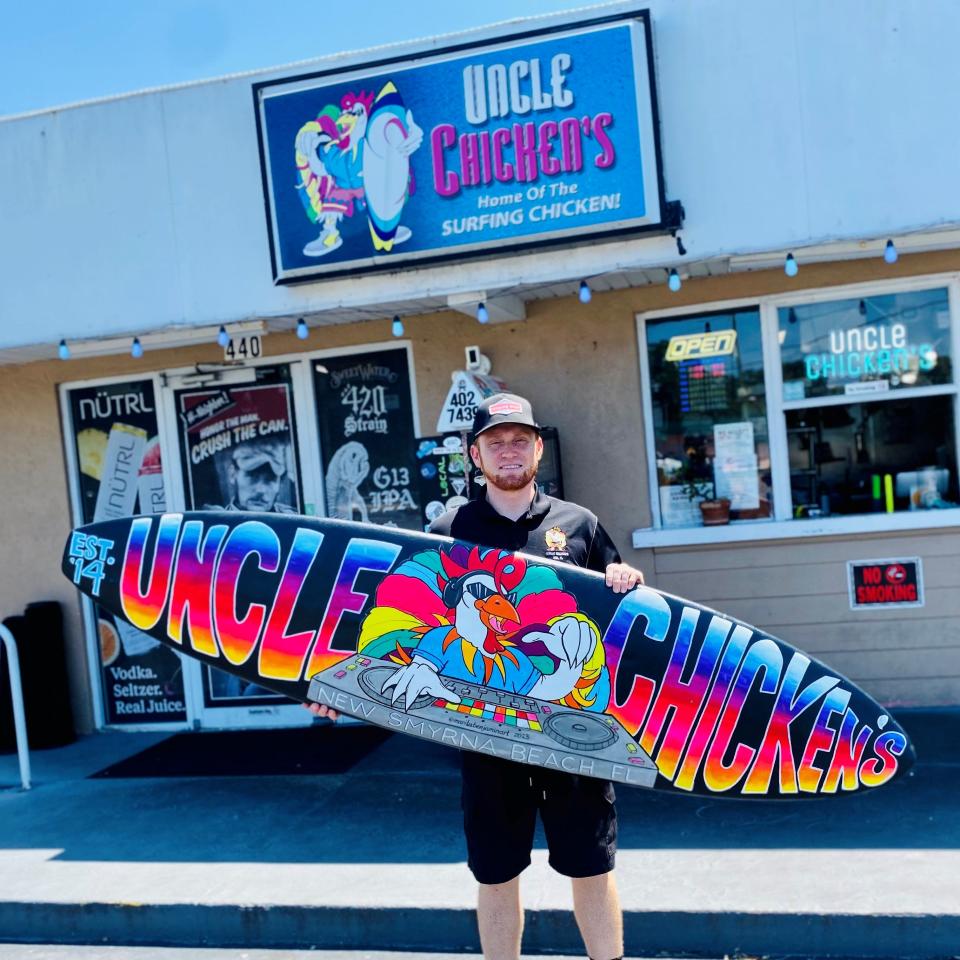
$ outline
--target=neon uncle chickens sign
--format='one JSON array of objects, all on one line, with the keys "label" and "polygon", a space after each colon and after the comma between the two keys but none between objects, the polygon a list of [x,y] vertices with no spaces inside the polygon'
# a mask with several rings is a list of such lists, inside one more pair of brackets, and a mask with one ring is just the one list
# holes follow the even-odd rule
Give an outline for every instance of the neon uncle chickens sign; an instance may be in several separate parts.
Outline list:
[{"label": "neon uncle chickens sign", "polygon": [[[400,558],[403,547],[388,540],[344,535],[333,522],[328,532],[300,525],[281,539],[272,527],[253,519],[234,525],[170,516],[132,519],[119,573],[119,606],[132,625],[213,662],[256,670],[264,680],[298,685],[355,652],[395,662],[401,672],[416,660],[447,676],[614,717],[653,759],[662,778],[678,790],[741,796],[811,796],[879,786],[895,776],[908,741],[870,701],[806,657],[739,623],[643,587],[622,596],[607,623],[597,622],[563,586],[563,566],[527,562],[515,555],[453,543],[440,548],[429,546]],[[752,730],[738,722],[747,714],[762,719]],[[334,562],[317,562],[323,549]],[[302,610],[324,611],[304,618]]]},{"label": "neon uncle chickens sign", "polygon": [[392,61],[341,73],[266,82],[255,87],[276,279],[282,282],[315,275],[454,255],[583,234],[662,227],[662,206],[650,56],[649,18],[637,13],[590,26],[502,39],[408,61]]}]

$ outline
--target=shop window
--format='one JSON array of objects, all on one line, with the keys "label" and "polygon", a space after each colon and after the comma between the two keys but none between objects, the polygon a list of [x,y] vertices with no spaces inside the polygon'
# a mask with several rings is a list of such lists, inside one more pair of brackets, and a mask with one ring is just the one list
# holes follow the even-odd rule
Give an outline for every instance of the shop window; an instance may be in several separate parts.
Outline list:
[{"label": "shop window", "polygon": [[[770,298],[734,309],[645,318],[640,327],[649,386],[648,440],[655,451],[659,527],[674,528],[726,521],[709,517],[700,502],[714,497],[729,500],[729,521],[790,520],[960,508],[956,417],[958,399],[951,345],[953,332],[948,288],[931,286],[926,289],[888,290],[830,299],[813,292],[806,298]],[[780,385],[764,378],[764,358],[780,365]],[[772,457],[768,421],[775,430]]]},{"label": "shop window", "polygon": [[[777,317],[782,366],[793,517],[812,517],[937,508],[958,505],[953,391],[937,396],[919,395],[918,388],[941,388],[952,383],[948,290],[937,288],[778,307]],[[851,403],[836,405],[834,397],[850,397]]]},{"label": "shop window", "polygon": [[751,308],[650,321],[646,325],[646,346],[649,364],[661,525],[667,527],[699,525],[708,515],[701,506],[702,501],[728,500],[729,520],[769,518],[772,509],[770,463],[759,309]]},{"label": "shop window", "polygon": [[952,396],[934,396],[786,411],[792,501],[795,517],[888,512],[957,506],[958,496]]},{"label": "shop window", "polygon": [[834,395],[863,396],[951,382],[950,317],[947,290],[943,288],[787,306],[778,309],[779,337],[783,370],[783,400],[787,402]]}]

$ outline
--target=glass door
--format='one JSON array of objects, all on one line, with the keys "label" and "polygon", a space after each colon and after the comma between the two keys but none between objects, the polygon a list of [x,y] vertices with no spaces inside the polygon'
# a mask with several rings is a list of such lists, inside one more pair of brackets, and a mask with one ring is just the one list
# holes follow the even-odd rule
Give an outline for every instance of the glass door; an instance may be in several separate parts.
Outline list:
[{"label": "glass door", "polygon": [[[306,410],[301,363],[266,363],[256,366],[219,371],[213,376],[167,376],[168,404],[173,406],[169,441],[179,455],[180,502],[185,510],[289,514],[314,513],[312,493],[304,488],[303,450],[298,433],[297,409]],[[184,663],[194,722],[205,728],[306,725],[312,721],[311,715],[288,699],[228,673],[191,659]]]}]

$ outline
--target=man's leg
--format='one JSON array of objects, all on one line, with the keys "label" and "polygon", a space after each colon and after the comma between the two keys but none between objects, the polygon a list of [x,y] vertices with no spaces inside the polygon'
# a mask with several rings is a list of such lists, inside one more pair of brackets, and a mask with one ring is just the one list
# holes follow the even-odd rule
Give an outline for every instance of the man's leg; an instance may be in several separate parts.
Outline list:
[{"label": "man's leg", "polygon": [[477,912],[481,944],[485,960],[519,960],[523,921],[523,914],[520,901],[520,880],[519,876],[505,883],[495,884],[479,883],[478,905]]},{"label": "man's leg", "polygon": [[624,951],[622,913],[613,871],[596,876],[571,879],[572,884],[575,916],[589,957],[593,960],[611,960],[622,957]]}]

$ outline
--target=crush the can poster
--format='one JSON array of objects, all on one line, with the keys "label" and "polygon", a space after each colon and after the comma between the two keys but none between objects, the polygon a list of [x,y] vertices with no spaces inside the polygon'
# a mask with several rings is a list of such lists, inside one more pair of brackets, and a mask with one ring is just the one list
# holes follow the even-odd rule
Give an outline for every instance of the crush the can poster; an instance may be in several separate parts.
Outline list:
[{"label": "crush the can poster", "polygon": [[644,13],[572,28],[506,37],[410,59],[399,59],[254,85],[275,280],[289,282],[321,274],[397,265],[489,250],[498,252],[590,234],[663,228],[663,201],[658,156],[649,21]]}]

